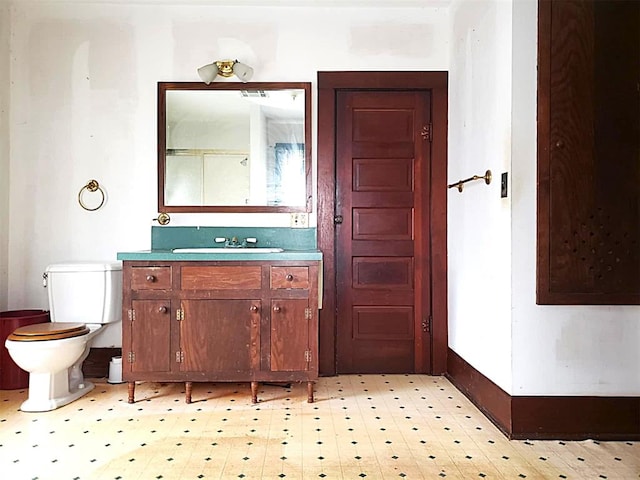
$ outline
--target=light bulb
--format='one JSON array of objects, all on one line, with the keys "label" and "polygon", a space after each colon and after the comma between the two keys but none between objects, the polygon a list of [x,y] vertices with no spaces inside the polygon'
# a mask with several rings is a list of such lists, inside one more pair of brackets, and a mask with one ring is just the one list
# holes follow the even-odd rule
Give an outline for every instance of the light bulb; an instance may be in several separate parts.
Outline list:
[{"label": "light bulb", "polygon": [[250,66],[243,64],[239,62],[235,62],[233,66],[233,73],[243,82],[248,82],[251,78],[253,74],[253,70]]},{"label": "light bulb", "polygon": [[199,68],[197,71],[200,77],[205,84],[210,84],[215,78],[218,74],[219,69],[215,62],[214,63],[208,64]]}]

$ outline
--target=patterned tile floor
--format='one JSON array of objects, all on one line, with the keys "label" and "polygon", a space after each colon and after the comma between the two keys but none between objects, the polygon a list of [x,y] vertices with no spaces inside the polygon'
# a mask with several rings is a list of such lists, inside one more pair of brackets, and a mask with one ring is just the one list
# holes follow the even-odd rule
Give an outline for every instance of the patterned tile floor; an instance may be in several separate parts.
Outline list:
[{"label": "patterned tile floor", "polygon": [[97,379],[95,390],[74,403],[48,413],[22,413],[18,408],[26,396],[26,390],[0,391],[0,479],[65,479],[357,479],[640,479],[640,442],[613,442],[509,441],[459,392],[444,378],[416,375],[353,375],[321,378],[316,387],[316,403],[306,403],[306,386],[295,384],[288,388],[276,385],[261,385],[258,404],[251,405],[249,384],[194,384],[193,404],[184,404],[183,384],[142,383],[136,387],[136,404],[127,404],[127,385],[112,385]]}]

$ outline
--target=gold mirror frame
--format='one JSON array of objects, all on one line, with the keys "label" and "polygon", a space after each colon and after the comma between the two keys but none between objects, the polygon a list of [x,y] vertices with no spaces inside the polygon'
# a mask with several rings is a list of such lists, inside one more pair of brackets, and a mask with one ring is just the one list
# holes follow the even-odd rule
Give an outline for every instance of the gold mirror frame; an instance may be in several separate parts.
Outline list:
[{"label": "gold mirror frame", "polygon": [[[158,211],[163,212],[190,213],[219,212],[250,213],[312,212],[312,173],[311,138],[311,84],[307,82],[220,82],[207,85],[200,82],[158,82],[157,99],[158,112],[157,137],[158,142],[157,147],[158,161],[157,165],[158,181]],[[167,123],[166,100],[166,92],[171,91],[261,90],[271,91],[276,90],[289,90],[299,89],[304,91],[304,147],[306,204],[301,206],[271,205],[166,205],[165,198],[165,190],[167,169],[166,158]]]}]

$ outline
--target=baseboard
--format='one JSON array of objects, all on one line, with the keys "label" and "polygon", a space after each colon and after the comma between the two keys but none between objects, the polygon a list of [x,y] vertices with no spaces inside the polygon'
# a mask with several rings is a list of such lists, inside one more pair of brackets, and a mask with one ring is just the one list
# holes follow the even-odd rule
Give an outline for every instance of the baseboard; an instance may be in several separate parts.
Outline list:
[{"label": "baseboard", "polygon": [[83,363],[83,375],[88,378],[97,378],[108,377],[109,373],[109,364],[112,357],[121,355],[122,348],[91,348],[88,356]]},{"label": "baseboard", "polygon": [[469,364],[454,351],[448,349],[447,378],[485,414],[507,437],[513,439],[578,440],[587,439],[610,440],[640,440],[640,397],[553,396],[511,396]]},{"label": "baseboard", "polygon": [[512,397],[512,438],[583,440],[587,439],[610,440],[640,440],[640,397],[596,397],[592,396],[566,397],[534,396],[536,397]]},{"label": "baseboard", "polygon": [[455,352],[449,348],[447,358],[447,372],[446,377],[481,411],[507,436],[511,438],[511,405],[512,399],[510,395],[470,365]]}]

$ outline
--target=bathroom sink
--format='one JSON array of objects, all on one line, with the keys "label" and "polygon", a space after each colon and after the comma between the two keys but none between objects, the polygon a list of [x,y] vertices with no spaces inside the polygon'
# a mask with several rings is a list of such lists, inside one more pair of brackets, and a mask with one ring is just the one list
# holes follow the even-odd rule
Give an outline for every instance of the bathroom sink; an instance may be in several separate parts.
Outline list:
[{"label": "bathroom sink", "polygon": [[217,254],[249,254],[272,253],[284,252],[282,248],[260,247],[236,248],[213,247],[198,247],[194,248],[175,248],[171,251],[174,253],[194,253]]}]

